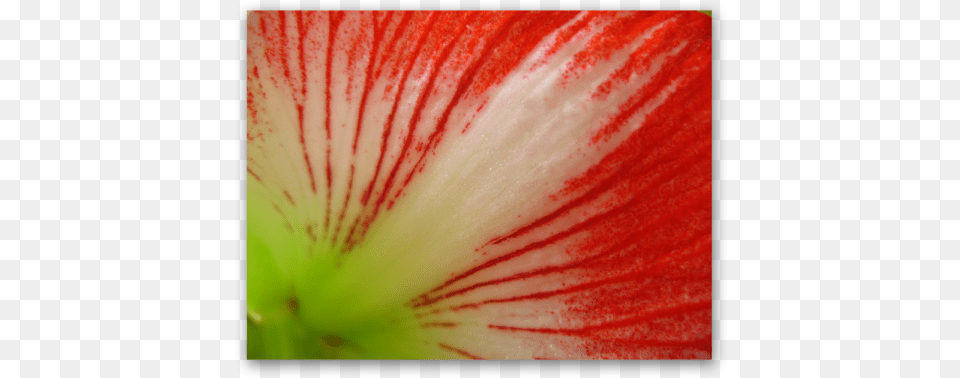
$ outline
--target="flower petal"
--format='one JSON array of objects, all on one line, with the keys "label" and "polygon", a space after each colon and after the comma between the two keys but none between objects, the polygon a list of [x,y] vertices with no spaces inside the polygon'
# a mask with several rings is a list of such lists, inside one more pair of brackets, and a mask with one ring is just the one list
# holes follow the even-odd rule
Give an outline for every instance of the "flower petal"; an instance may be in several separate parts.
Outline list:
[{"label": "flower petal", "polygon": [[391,333],[390,342],[363,337],[365,348],[422,348],[421,356],[438,358],[710,358],[711,342],[710,312],[711,76],[710,18],[695,12],[252,12],[249,25],[248,94],[250,195],[252,206],[275,213],[269,233],[252,226],[250,233],[265,243],[291,275],[326,272],[295,281],[306,323],[325,329],[359,329],[364,324],[394,320],[410,332]]}]

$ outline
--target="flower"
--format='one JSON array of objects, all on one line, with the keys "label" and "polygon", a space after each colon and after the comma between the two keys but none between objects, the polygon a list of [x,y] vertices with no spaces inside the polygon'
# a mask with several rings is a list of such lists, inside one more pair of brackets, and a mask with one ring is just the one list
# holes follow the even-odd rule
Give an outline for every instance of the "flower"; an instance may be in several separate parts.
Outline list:
[{"label": "flower", "polygon": [[250,12],[248,27],[248,350],[249,358],[504,359],[622,359],[711,358],[711,19],[697,12]]}]

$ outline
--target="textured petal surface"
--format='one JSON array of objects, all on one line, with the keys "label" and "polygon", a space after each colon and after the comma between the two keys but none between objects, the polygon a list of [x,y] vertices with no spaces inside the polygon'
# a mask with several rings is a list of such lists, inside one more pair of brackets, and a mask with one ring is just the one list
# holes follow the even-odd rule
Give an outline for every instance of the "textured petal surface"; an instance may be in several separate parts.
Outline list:
[{"label": "textured petal surface", "polygon": [[259,323],[275,301],[321,339],[323,348],[353,348],[351,353],[317,355],[368,358],[524,358],[602,359],[711,358],[711,23],[708,15],[690,12],[250,12],[248,28],[248,242],[265,252],[248,256],[248,264],[272,267],[249,270],[250,307]]}]

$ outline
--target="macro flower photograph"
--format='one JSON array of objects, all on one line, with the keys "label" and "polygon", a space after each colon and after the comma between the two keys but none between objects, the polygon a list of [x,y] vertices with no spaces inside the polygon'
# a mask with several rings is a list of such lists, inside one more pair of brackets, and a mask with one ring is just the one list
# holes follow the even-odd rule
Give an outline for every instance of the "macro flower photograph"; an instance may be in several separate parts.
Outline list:
[{"label": "macro flower photograph", "polygon": [[247,21],[247,315],[247,359],[616,359],[710,359],[712,355],[712,20],[708,11],[251,11]]}]

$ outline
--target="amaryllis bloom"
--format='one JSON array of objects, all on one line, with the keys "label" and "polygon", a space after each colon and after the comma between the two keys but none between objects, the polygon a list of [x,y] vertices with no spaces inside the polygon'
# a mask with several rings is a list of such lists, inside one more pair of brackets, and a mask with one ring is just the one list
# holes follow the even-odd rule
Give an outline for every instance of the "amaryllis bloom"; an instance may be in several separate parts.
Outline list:
[{"label": "amaryllis bloom", "polygon": [[248,27],[248,354],[249,358],[498,359],[700,359],[711,358],[711,19],[701,12],[251,12]]}]

